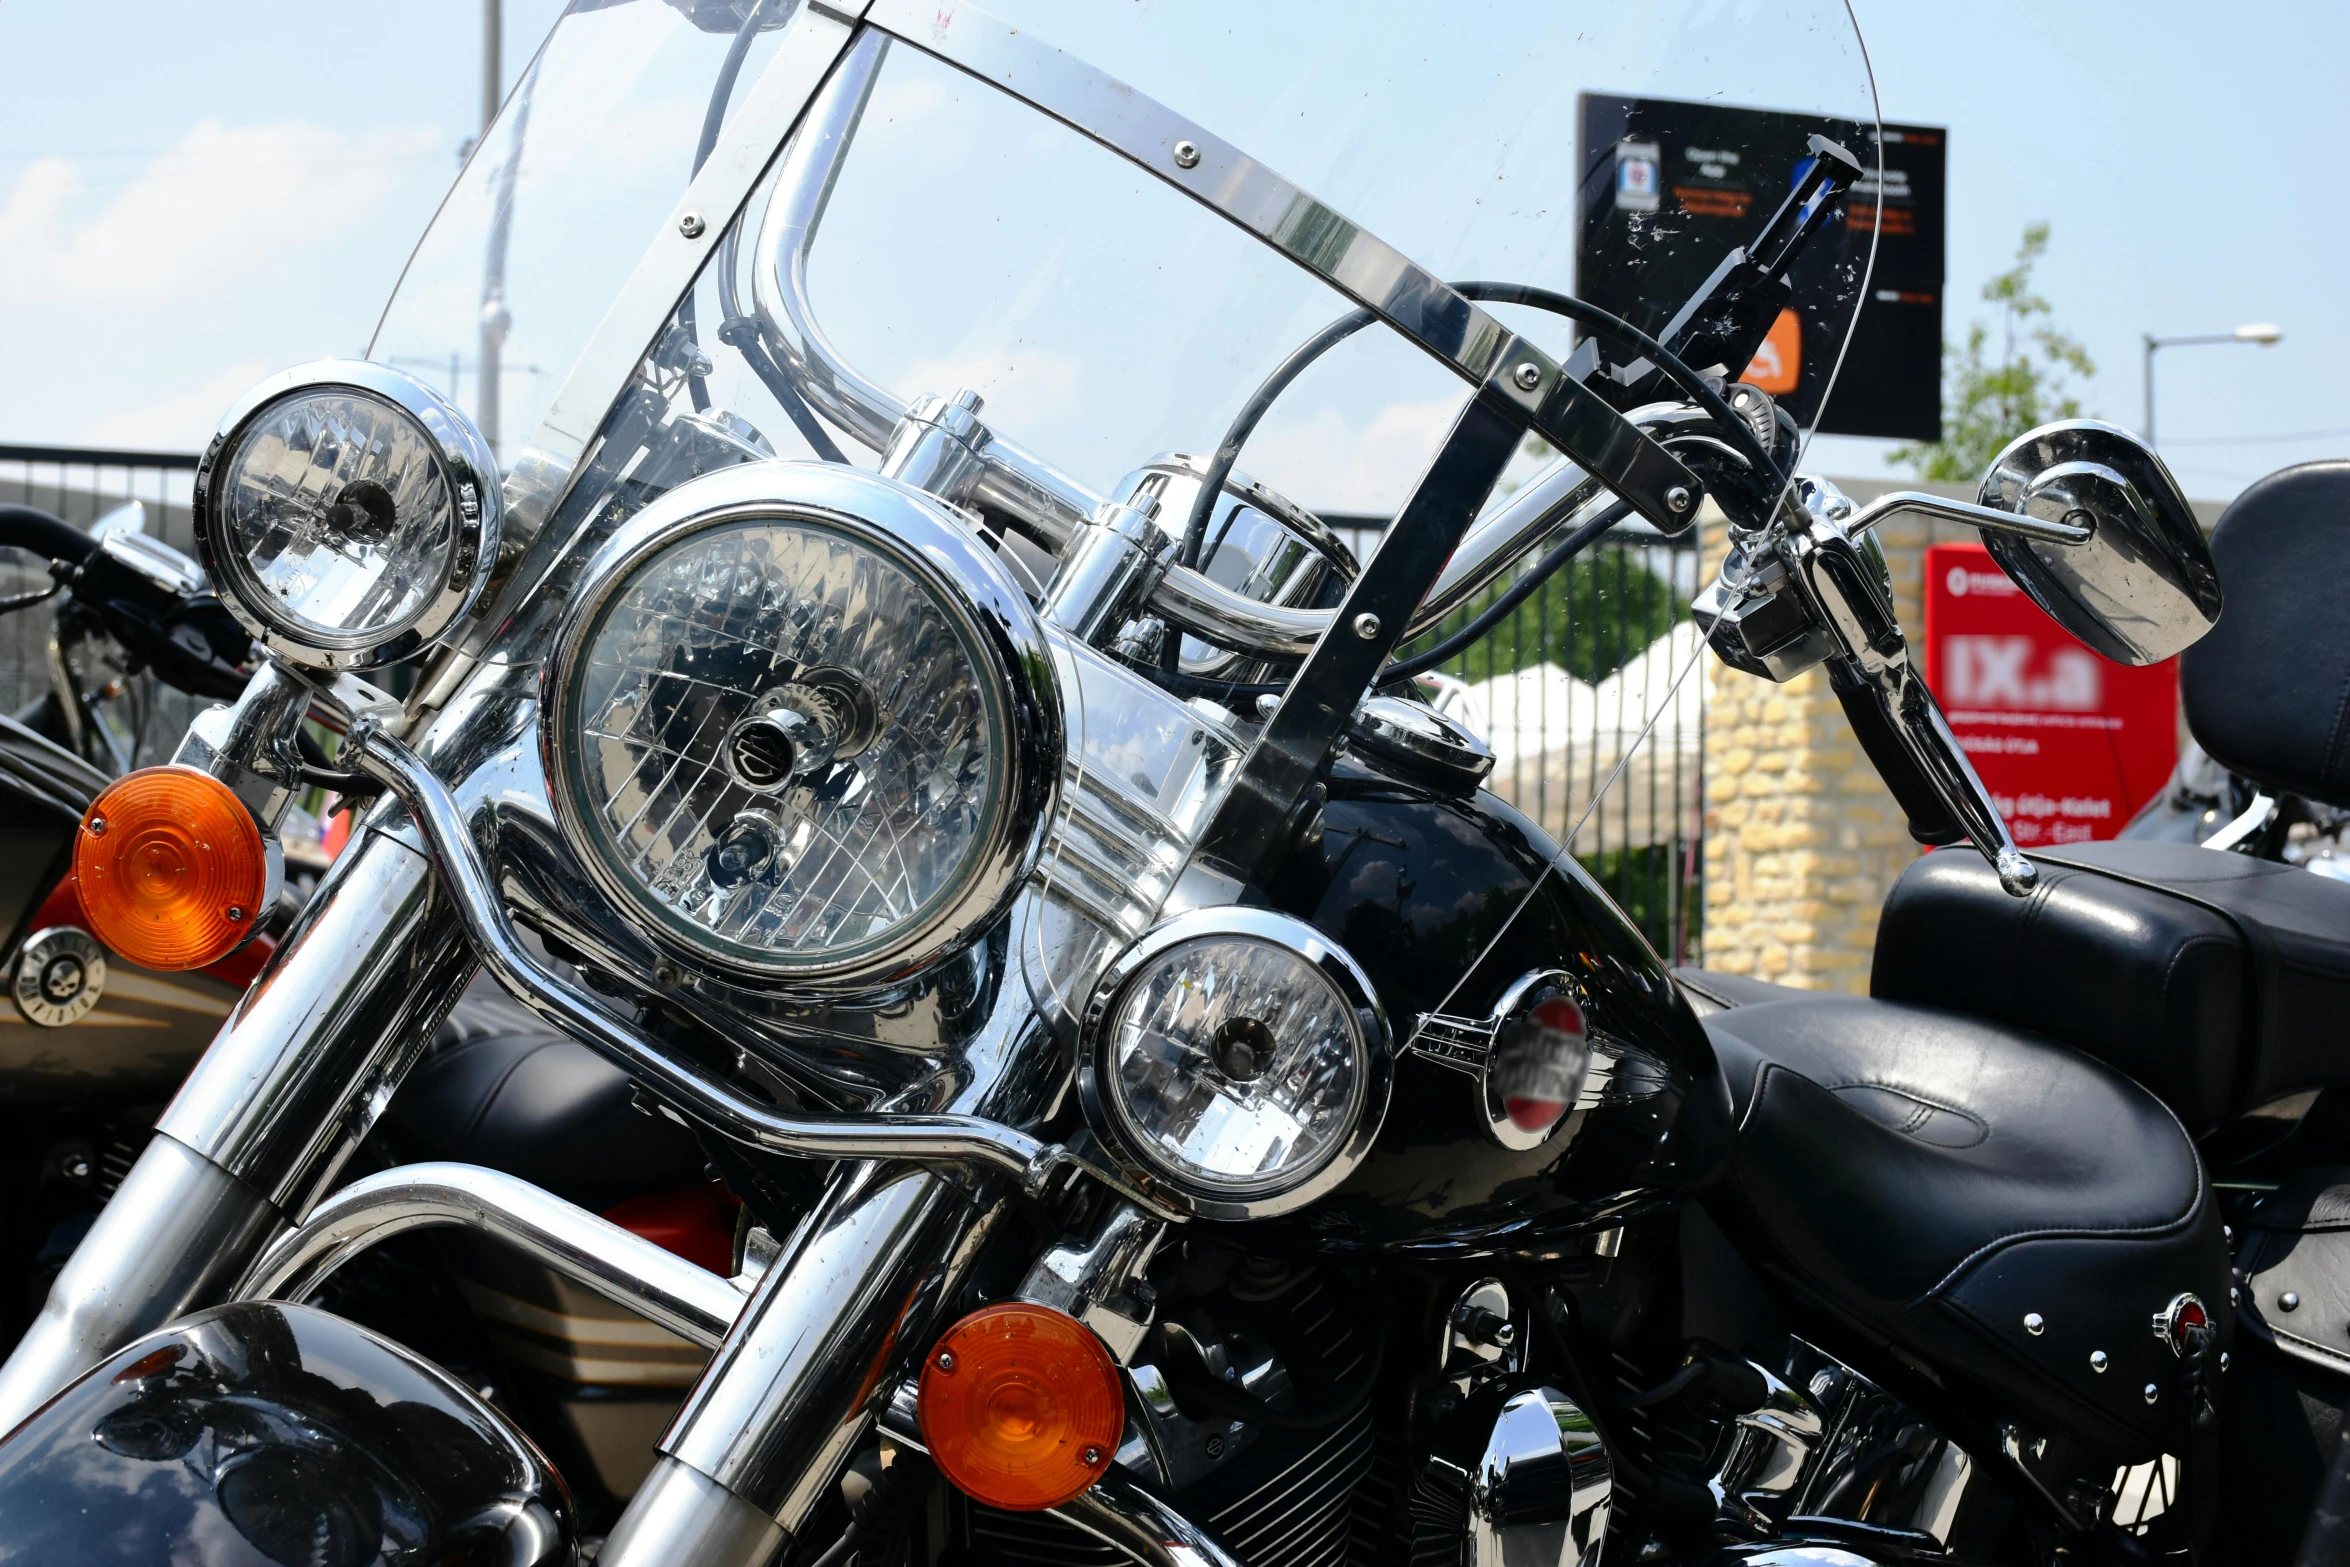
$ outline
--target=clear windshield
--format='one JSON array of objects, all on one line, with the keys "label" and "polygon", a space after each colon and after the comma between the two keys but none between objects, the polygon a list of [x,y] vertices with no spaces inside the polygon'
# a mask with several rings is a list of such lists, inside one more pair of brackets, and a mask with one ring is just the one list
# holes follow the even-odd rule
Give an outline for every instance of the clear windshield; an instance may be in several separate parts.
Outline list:
[{"label": "clear windshield", "polygon": [[[1875,166],[1875,100],[1855,27],[1837,0],[1589,0],[1550,4],[1364,3],[1334,14],[1235,0],[1149,6],[1082,0],[999,0],[994,8],[881,0],[612,403],[590,469],[574,481],[558,536],[587,538],[697,471],[762,454],[876,465],[901,414],[959,403],[1039,471],[1065,507],[1133,494],[1157,463],[1169,531],[1182,529],[1186,475],[1220,442],[1278,364],[1358,300],[1115,143],[1115,126],[1073,123],[1047,58],[988,79],[983,35],[1063,50],[1252,157],[1439,278],[1577,294],[1661,335],[1729,253],[1762,233],[1827,137]],[[751,15],[739,84],[724,74],[733,38],[690,0],[622,0],[570,10],[411,264],[376,344],[376,354],[478,356],[486,297],[507,358],[501,409],[513,448],[695,171],[703,131],[802,30],[838,25],[781,4]],[[1687,613],[1702,543],[1627,524],[1417,681],[1417,694],[1483,736],[1498,758],[1491,784],[1599,873],[1669,957],[1693,951],[1701,677]],[[1142,620],[1090,646],[1062,639],[1072,763],[1045,878],[1062,892],[1045,922],[1119,939],[1147,924],[1297,666]],[[1334,606],[1417,487],[1472,390],[1456,366],[1381,321],[1346,336],[1297,375],[1250,432],[1197,564],[1222,586],[1290,609]],[[1748,362],[1693,367],[1764,388],[1803,426],[1823,407],[1867,276],[1874,196],[1827,210],[1792,270],[1793,298]],[[1601,498],[1532,435],[1484,507],[1513,546],[1434,604],[1399,657],[1460,634]],[[959,497],[1039,594],[1052,573],[1051,534],[1005,515],[1001,490]],[[1591,375],[1637,357],[1610,344],[1596,367],[1575,358],[1582,331],[1539,307],[1495,302],[1482,308],[1558,360]],[[1064,994],[1100,943],[1045,961],[1045,989]]]}]

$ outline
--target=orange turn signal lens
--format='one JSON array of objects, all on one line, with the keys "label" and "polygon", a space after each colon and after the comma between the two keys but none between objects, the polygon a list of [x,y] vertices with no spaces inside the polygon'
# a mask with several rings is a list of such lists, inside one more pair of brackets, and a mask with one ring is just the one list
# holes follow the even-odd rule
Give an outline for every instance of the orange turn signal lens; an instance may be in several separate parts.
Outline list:
[{"label": "orange turn signal lens", "polygon": [[959,1321],[933,1346],[919,1379],[918,1423],[935,1464],[959,1489],[980,1502],[1005,1510],[1032,1511],[1056,1507],[1083,1493],[1107,1470],[1124,1429],[1124,1407],[1119,1370],[1099,1338],[1072,1317],[1049,1308],[1010,1301],[985,1307]]},{"label": "orange turn signal lens", "polygon": [[92,932],[107,948],[140,967],[170,971],[203,968],[230,953],[247,937],[260,913],[270,870],[259,828],[245,806],[223,782],[189,767],[167,766],[133,771],[104,790],[87,811],[74,845],[73,866],[80,902]]}]

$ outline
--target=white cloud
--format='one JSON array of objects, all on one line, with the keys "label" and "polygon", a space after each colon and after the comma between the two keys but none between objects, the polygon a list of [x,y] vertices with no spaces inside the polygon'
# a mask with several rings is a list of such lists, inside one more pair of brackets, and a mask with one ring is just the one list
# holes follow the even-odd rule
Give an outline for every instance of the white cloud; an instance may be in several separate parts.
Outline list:
[{"label": "white cloud", "polygon": [[306,122],[231,127],[207,118],[154,158],[130,185],[110,197],[88,188],[78,165],[66,158],[39,159],[22,173],[0,207],[0,297],[13,306],[62,303],[136,308],[197,296],[250,277],[282,258],[332,239],[373,212],[419,157],[439,150],[440,134],[427,127],[379,128],[351,135]]},{"label": "white cloud", "polygon": [[1239,465],[1254,477],[1311,508],[1339,512],[1383,513],[1398,508],[1421,476],[1461,404],[1458,397],[1388,404],[1360,426],[1336,409],[1326,407],[1304,418],[1269,424],[1252,436]]},{"label": "white cloud", "polygon": [[199,382],[137,404],[115,409],[88,421],[73,437],[77,442],[106,447],[171,451],[201,451],[232,402],[278,367],[255,359],[242,361],[211,374]]}]

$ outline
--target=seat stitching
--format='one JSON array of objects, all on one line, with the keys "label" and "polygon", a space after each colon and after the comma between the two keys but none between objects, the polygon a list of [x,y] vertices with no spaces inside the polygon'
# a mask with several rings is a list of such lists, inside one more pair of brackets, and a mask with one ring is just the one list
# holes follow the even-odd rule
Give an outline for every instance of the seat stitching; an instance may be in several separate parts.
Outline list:
[{"label": "seat stitching", "polygon": [[[1830,1092],[1852,1087],[1881,1089],[1909,1099],[1927,1109],[1938,1110],[1958,1116],[1983,1128],[1988,1138],[1990,1125],[1987,1119],[1961,1106],[1936,1100],[1909,1088],[1889,1082],[1865,1079],[1858,1079],[1827,1085]],[[1912,1124],[1919,1124],[1914,1116]]]}]

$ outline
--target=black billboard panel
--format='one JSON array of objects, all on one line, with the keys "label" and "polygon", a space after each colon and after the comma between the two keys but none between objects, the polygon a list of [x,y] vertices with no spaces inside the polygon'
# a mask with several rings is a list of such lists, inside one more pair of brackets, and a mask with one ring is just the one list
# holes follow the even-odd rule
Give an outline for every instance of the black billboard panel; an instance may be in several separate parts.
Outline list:
[{"label": "black billboard panel", "polygon": [[[1657,333],[1732,248],[1752,242],[1807,167],[1807,138],[1826,134],[1873,167],[1879,149],[1873,129],[1833,118],[1699,103],[1584,93],[1579,100],[1580,145],[1587,150],[1581,192],[1575,292]],[[1939,440],[1946,132],[1936,127],[1884,126],[1881,219],[1874,176],[1856,188],[1845,212],[1817,234],[1794,267],[1796,299],[1741,377],[1772,393],[1799,421],[1828,433]],[[1854,281],[1867,258],[1871,221],[1882,223],[1874,266],[1830,407],[1818,417]]]}]

